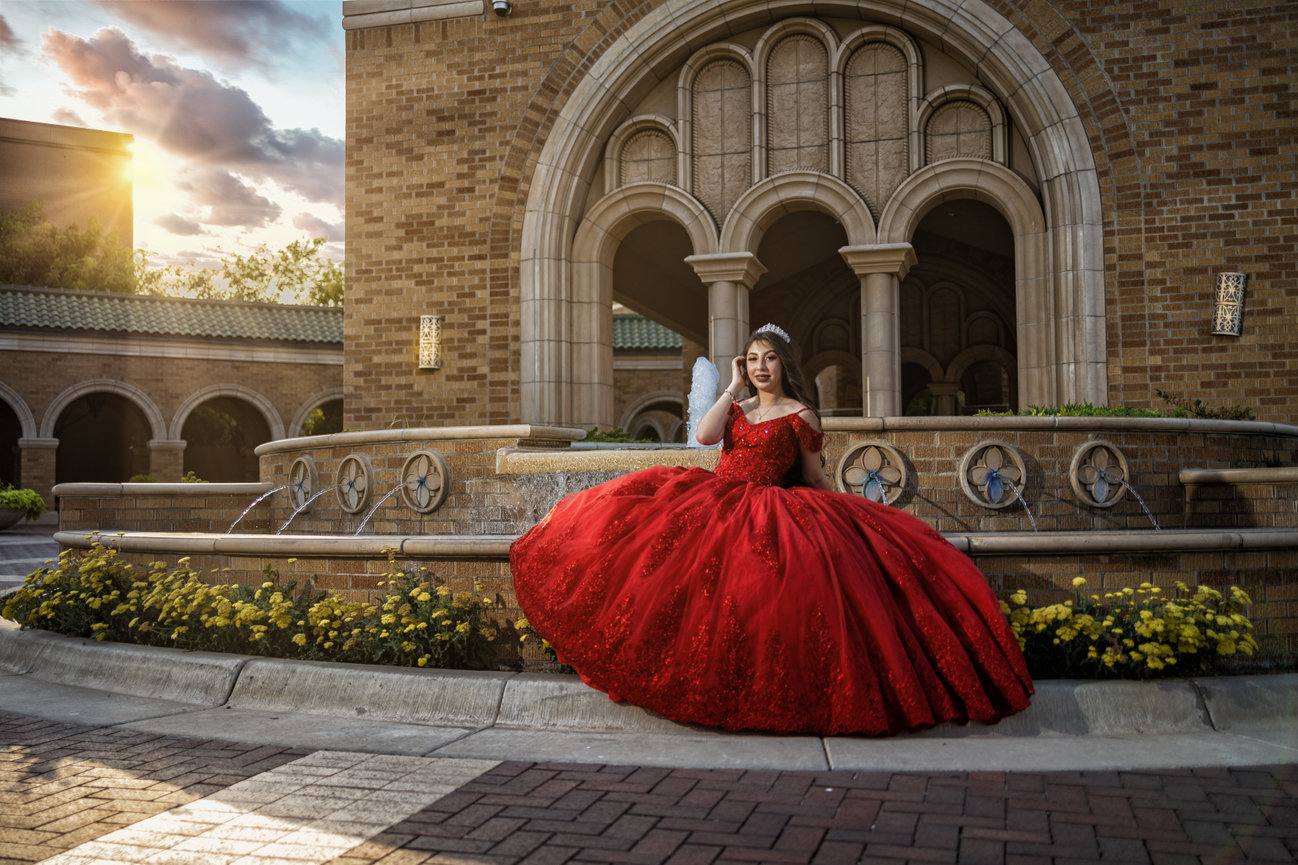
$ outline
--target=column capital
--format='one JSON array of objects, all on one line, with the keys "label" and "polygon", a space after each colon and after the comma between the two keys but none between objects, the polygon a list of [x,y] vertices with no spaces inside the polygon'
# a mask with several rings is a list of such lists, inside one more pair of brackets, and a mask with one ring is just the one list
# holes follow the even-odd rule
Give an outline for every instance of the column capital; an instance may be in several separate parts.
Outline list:
[{"label": "column capital", "polygon": [[20,449],[57,449],[60,440],[57,438],[33,438],[19,438],[17,442]]},{"label": "column capital", "polygon": [[895,275],[899,280],[904,278],[909,269],[916,264],[917,258],[911,243],[896,243],[842,247],[838,251],[848,265],[858,277],[879,273]]},{"label": "column capital", "polygon": [[717,282],[729,282],[741,284],[746,288],[751,289],[758,279],[767,272],[767,268],[759,262],[754,254],[749,252],[691,255],[684,259],[704,283],[710,285]]},{"label": "column capital", "polygon": [[179,440],[151,439],[148,442],[148,446],[151,451],[164,451],[168,450],[183,451],[186,447],[187,441],[183,439]]}]

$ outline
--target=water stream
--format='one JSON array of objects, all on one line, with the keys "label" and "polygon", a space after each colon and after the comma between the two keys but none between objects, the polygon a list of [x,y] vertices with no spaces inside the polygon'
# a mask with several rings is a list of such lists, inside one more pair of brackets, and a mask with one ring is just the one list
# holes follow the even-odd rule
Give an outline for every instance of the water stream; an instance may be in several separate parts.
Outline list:
[{"label": "water stream", "polygon": [[288,485],[281,485],[263,494],[254,500],[243,511],[238,518],[234,520],[226,531],[226,534],[230,534],[240,521],[258,504],[275,493],[286,489]]}]

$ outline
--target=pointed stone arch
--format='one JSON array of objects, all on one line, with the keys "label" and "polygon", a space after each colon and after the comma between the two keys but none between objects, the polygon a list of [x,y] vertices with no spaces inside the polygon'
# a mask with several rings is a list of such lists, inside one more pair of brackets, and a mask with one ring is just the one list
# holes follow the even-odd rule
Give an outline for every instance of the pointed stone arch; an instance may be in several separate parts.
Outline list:
[{"label": "pointed stone arch", "polygon": [[[1083,123],[1059,75],[1027,36],[983,0],[882,0],[866,8],[856,0],[790,0],[773,5],[767,0],[721,0],[703,5],[663,4],[642,14],[591,60],[554,115],[531,177],[520,236],[521,414],[527,422],[563,422],[572,418],[571,353],[565,347],[571,325],[564,306],[571,293],[575,269],[569,264],[575,230],[608,136],[630,116],[631,107],[657,84],[672,78],[697,47],[797,15],[860,20],[874,24],[883,18],[900,32],[934,43],[971,69],[979,82],[1003,102],[1024,142],[1040,186],[1038,210],[1051,216],[1029,251],[1016,242],[1016,259],[1032,256],[1030,271],[1041,275],[1042,286],[1031,286],[1058,321],[1029,321],[1040,358],[1026,357],[1030,380],[1020,394],[1049,392],[1051,401],[1107,402],[1104,317],[1103,242],[1097,170]],[[879,231],[879,244],[895,247]]]},{"label": "pointed stone arch", "polygon": [[844,182],[827,174],[805,171],[792,171],[768,178],[750,188],[736,203],[727,217],[721,233],[720,250],[725,253],[748,252],[755,254],[766,230],[783,216],[802,211],[814,210],[826,213],[842,224],[850,245],[874,244],[877,234],[873,219],[863,199]]},{"label": "pointed stone arch", "polygon": [[[1059,277],[1051,269],[1051,232],[1047,231],[1045,215],[1032,189],[1010,169],[984,160],[954,159],[938,162],[915,173],[898,189],[880,217],[879,243],[908,243],[923,216],[946,199],[971,198],[992,206],[1005,218],[1014,236],[1015,305],[1019,400],[1047,406],[1070,401],[1097,401],[1092,397],[1075,398],[1064,385],[1078,360],[1102,368],[1105,359],[1102,308],[1099,325],[1072,317],[1060,318],[1059,308],[1066,306],[1068,298],[1058,298]],[[1093,328],[1099,331],[1095,345],[1076,344]],[[1061,357],[1060,344],[1072,345],[1071,358]]]},{"label": "pointed stone arch", "polygon": [[[611,312],[613,264],[619,243],[632,231],[649,220],[668,220],[682,227],[696,254],[710,255],[718,251],[717,233],[712,217],[702,204],[679,188],[644,182],[613,191],[593,205],[576,230],[572,244],[571,293],[567,301],[553,304],[548,313],[566,318],[567,341],[545,346],[550,357],[570,374],[545,378],[539,366],[530,380],[525,366],[523,383],[525,391],[530,387],[539,405],[553,405],[557,412],[549,422],[568,422],[583,427],[612,424],[613,405]],[[565,322],[533,321],[525,314],[521,323],[525,343],[533,327],[536,332],[554,331],[546,326]]]}]

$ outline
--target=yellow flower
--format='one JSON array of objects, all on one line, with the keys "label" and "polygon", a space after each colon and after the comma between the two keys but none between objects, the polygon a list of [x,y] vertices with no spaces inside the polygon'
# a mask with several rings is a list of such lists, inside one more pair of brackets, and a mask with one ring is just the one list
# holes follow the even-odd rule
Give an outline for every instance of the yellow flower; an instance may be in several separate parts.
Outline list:
[{"label": "yellow flower", "polygon": [[1087,584],[1087,580],[1084,578],[1079,576],[1072,579],[1072,586],[1075,588],[1079,588]]}]

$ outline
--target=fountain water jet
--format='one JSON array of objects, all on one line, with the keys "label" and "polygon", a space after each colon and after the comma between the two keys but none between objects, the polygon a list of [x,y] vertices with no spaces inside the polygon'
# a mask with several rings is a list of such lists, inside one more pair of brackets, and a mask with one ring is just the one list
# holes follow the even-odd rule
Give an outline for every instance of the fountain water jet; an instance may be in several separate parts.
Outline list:
[{"label": "fountain water jet", "polygon": [[230,534],[239,522],[258,504],[275,493],[288,488],[288,485],[281,485],[259,496],[250,504],[243,511],[230,525],[226,530],[226,534]]}]

